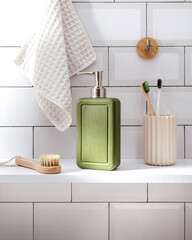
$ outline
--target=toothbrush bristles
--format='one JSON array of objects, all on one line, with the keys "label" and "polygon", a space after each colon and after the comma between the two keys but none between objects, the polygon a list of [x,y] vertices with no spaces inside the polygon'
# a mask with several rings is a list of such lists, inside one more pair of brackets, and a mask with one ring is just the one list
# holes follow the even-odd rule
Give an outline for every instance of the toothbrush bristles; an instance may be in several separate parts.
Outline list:
[{"label": "toothbrush bristles", "polygon": [[43,154],[41,155],[40,156],[40,160],[41,166],[51,167],[53,166],[57,166],[59,165],[59,161],[60,157],[58,154]]},{"label": "toothbrush bristles", "polygon": [[162,85],[162,81],[163,80],[159,79],[157,81],[158,92],[157,99],[157,105],[156,114],[159,115],[160,115],[160,103],[161,95]]},{"label": "toothbrush bristles", "polygon": [[149,86],[148,82],[146,80],[143,84],[143,88],[146,93],[148,93],[150,89]]},{"label": "toothbrush bristles", "polygon": [[162,88],[162,81],[163,80],[159,79],[157,81],[157,86],[159,89]]}]

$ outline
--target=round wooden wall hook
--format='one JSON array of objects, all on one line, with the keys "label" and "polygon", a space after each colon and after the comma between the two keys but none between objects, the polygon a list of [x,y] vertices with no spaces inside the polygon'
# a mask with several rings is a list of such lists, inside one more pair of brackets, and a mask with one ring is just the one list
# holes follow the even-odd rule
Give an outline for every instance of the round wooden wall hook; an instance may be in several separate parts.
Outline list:
[{"label": "round wooden wall hook", "polygon": [[136,48],[137,50],[137,54],[138,52],[139,56],[145,59],[150,59],[154,57],[157,53],[158,51],[158,47],[157,43],[154,39],[146,37],[146,38],[141,39],[138,43]]}]

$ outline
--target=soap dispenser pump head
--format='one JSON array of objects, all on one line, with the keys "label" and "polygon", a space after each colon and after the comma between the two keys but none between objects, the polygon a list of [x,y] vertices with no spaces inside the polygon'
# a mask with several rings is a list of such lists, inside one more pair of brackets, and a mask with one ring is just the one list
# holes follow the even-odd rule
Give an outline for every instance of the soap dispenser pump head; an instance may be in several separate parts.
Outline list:
[{"label": "soap dispenser pump head", "polygon": [[91,75],[95,75],[95,85],[92,89],[91,87],[91,97],[94,98],[105,98],[106,96],[106,90],[102,85],[102,75],[103,71],[96,71],[94,72],[81,72],[77,73],[77,75],[81,75],[86,74]]}]

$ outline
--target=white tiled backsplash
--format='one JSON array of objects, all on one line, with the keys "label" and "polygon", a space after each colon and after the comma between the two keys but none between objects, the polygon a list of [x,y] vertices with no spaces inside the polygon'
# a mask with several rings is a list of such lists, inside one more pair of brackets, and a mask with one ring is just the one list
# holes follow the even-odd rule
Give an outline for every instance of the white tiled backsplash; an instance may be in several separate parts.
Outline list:
[{"label": "white tiled backsplash", "polygon": [[[97,56],[97,61],[87,69],[91,71],[100,70],[104,71],[103,85],[107,86],[107,96],[120,98],[122,104],[121,121],[121,158],[142,158],[142,116],[148,112],[145,100],[140,88],[140,84],[147,80],[151,87],[151,99],[156,107],[156,82],[159,77],[163,80],[163,84],[161,109],[163,114],[175,114],[178,118],[178,158],[192,158],[192,46],[192,3],[179,0],[162,1],[152,0],[147,1],[121,0],[76,0],[74,5],[81,20],[93,45]],[[40,6],[38,0],[11,0],[7,1],[0,1],[0,131],[0,158],[9,158],[15,155],[38,158],[41,153],[56,152],[60,154],[62,158],[75,158],[76,152],[76,100],[81,97],[90,97],[90,88],[94,83],[93,78],[88,76],[76,76],[71,79],[73,102],[73,119],[72,126],[64,133],[59,132],[42,113],[36,101],[34,90],[29,80],[22,75],[12,62],[16,57],[20,47],[27,38],[38,19]],[[159,50],[155,58],[147,60],[141,58],[137,55],[136,48],[137,42],[144,37],[153,37],[159,45]]]}]

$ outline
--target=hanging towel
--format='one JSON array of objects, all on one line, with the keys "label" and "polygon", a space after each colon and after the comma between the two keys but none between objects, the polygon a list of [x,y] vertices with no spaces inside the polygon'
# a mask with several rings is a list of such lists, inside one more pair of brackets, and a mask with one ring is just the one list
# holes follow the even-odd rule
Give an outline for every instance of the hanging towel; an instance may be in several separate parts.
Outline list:
[{"label": "hanging towel", "polygon": [[70,126],[72,119],[72,105],[70,85],[70,77],[87,67],[95,61],[96,57],[93,48],[72,4],[71,0],[46,0],[40,23],[38,29],[24,45],[15,61],[16,65],[20,68],[29,79],[34,87],[39,105],[43,112],[56,127],[59,131],[65,131]]}]

